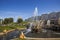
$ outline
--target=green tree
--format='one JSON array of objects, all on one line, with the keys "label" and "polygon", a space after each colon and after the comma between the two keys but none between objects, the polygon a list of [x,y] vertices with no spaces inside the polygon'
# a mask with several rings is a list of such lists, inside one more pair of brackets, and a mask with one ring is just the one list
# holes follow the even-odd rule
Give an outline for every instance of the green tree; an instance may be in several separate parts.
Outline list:
[{"label": "green tree", "polygon": [[9,23],[12,23],[13,22],[13,18],[9,18]]},{"label": "green tree", "polygon": [[19,23],[23,22],[23,19],[22,18],[18,18],[17,21],[17,23]]},{"label": "green tree", "polygon": [[9,22],[8,18],[5,18],[3,22],[4,24],[8,24],[8,20]]},{"label": "green tree", "polygon": [[5,18],[3,22],[5,24],[12,23],[13,22],[13,18]]}]

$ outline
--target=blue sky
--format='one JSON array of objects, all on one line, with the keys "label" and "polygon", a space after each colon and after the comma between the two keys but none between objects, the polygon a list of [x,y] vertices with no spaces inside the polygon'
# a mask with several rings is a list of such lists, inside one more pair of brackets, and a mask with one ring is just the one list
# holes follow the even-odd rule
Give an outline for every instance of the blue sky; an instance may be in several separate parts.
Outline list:
[{"label": "blue sky", "polygon": [[21,18],[26,19],[32,16],[33,16],[34,10],[36,6],[38,9],[38,15],[39,15],[51,12],[60,11],[60,0],[0,0],[0,18],[13,17],[15,20],[19,17],[23,17]]}]

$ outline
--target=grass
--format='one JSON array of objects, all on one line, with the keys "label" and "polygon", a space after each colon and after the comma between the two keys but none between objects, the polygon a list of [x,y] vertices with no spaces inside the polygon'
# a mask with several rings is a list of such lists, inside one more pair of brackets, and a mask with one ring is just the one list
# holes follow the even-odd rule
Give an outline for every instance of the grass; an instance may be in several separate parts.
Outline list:
[{"label": "grass", "polygon": [[7,30],[15,29],[13,28],[15,27],[5,26],[0,26],[0,32],[4,32],[2,31],[6,29]]},{"label": "grass", "polygon": [[[7,29],[6,30],[16,29],[16,28],[27,28],[23,25],[22,24],[27,24],[27,22],[23,22],[18,25],[17,23],[10,23],[9,26],[7,25],[6,26],[0,26],[0,32],[3,32],[3,30]],[[21,25],[20,25],[21,24]]]},{"label": "grass", "polygon": [[19,28],[25,28],[25,26],[21,26],[15,25],[17,26],[0,26],[0,32],[4,32],[2,31],[6,29],[7,30],[9,30]]}]

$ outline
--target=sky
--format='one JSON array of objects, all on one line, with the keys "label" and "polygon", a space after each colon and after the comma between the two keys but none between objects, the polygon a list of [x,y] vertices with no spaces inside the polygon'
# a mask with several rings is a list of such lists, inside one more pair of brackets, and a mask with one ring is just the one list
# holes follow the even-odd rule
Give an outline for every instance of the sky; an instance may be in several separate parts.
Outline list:
[{"label": "sky", "polygon": [[5,17],[9,18],[7,17],[13,17],[16,22],[17,18],[22,17],[20,18],[26,19],[32,16],[33,16],[33,14],[36,6],[38,10],[38,15],[40,15],[52,12],[60,11],[60,0],[0,0],[0,18],[7,18]]}]

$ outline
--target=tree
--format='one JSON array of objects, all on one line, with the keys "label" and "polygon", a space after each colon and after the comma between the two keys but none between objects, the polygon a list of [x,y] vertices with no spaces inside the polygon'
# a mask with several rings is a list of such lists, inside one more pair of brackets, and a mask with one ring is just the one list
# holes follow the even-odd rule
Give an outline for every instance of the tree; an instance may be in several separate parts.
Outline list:
[{"label": "tree", "polygon": [[5,18],[3,22],[4,24],[8,24],[8,20],[9,22],[8,18]]},{"label": "tree", "polygon": [[17,23],[19,23],[23,22],[23,19],[22,18],[18,18],[17,21]]},{"label": "tree", "polygon": [[12,23],[13,22],[13,18],[9,18],[9,23]]},{"label": "tree", "polygon": [[13,22],[13,18],[5,18],[3,22],[5,24],[12,23]]}]

